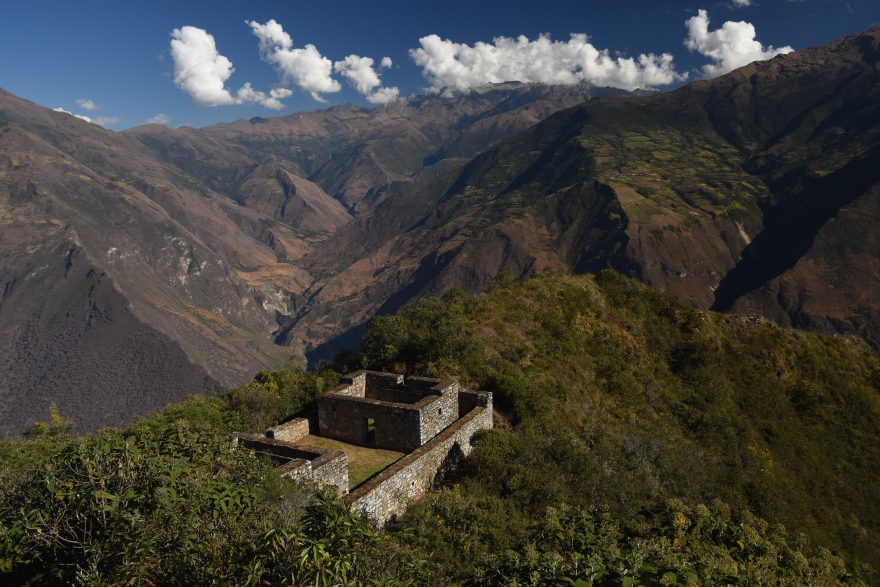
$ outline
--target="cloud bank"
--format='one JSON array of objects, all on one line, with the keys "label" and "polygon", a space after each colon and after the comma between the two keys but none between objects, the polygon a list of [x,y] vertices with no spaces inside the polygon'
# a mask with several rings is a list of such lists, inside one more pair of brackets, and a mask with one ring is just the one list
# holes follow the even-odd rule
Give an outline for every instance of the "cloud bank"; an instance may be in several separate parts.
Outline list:
[{"label": "cloud bank", "polygon": [[[385,104],[398,98],[399,90],[395,87],[383,87],[373,59],[352,54],[335,63],[325,56],[311,43],[301,48],[295,48],[291,37],[276,20],[272,19],[264,23],[245,21],[258,40],[261,59],[274,67],[279,74],[281,85],[267,93],[253,88],[250,82],[246,82],[234,94],[225,85],[234,72],[233,63],[218,51],[214,37],[204,29],[188,26],[172,30],[170,51],[174,66],[174,83],[191,96],[195,104],[202,106],[216,106],[255,103],[276,111],[284,107],[282,100],[293,95],[292,85],[307,92],[317,101],[325,102],[323,94],[339,92],[343,87],[333,76],[334,72],[342,76],[372,104]],[[380,68],[389,68],[394,64],[389,56],[380,61]]]},{"label": "cloud bank", "polygon": [[750,23],[742,21],[738,22],[728,21],[715,31],[709,31],[709,17],[706,10],[699,10],[698,14],[684,22],[689,32],[684,44],[690,50],[709,58],[714,62],[703,66],[702,70],[705,77],[709,78],[724,74],[755,61],[770,59],[780,54],[786,54],[795,50],[789,46],[778,48],[770,46],[765,47],[757,40],[755,27]]},{"label": "cloud bank", "polygon": [[61,107],[53,108],[53,111],[67,114],[73,116],[82,120],[86,122],[92,123],[93,122],[91,118],[85,115],[74,114],[74,113],[67,110]]},{"label": "cloud bank", "polygon": [[52,108],[53,111],[67,114],[74,117],[89,123],[95,124],[104,127],[119,123],[120,119],[114,116],[104,116],[93,118],[86,115],[76,114],[61,107]]},{"label": "cloud bank", "polygon": [[[283,84],[295,86],[309,93],[316,101],[325,102],[323,94],[340,92],[341,84],[332,76],[334,72],[342,76],[372,104],[383,104],[398,98],[399,91],[396,87],[382,88],[382,82],[374,67],[375,61],[371,58],[352,54],[339,61],[333,62],[322,54],[314,44],[307,44],[302,48],[294,48],[293,39],[276,20],[272,19],[262,24],[255,21],[245,21],[259,40],[259,49],[262,60],[275,67],[281,77]],[[381,60],[381,68],[391,67],[392,62],[388,56]]]},{"label": "cloud bank", "polygon": [[629,90],[665,85],[686,79],[687,75],[675,72],[672,54],[641,54],[638,58],[612,57],[607,49],[600,50],[591,45],[586,34],[572,34],[568,42],[554,41],[547,35],[542,35],[533,41],[522,35],[516,38],[496,37],[492,43],[479,42],[472,46],[431,35],[420,38],[420,48],[410,50],[410,55],[414,62],[422,68],[424,76],[430,84],[429,90],[435,92],[450,88],[464,90],[492,83],[513,81],[568,85],[585,82],[600,86],[610,86]]},{"label": "cloud bank", "polygon": [[[586,34],[575,33],[566,41],[558,41],[545,34],[533,40],[525,36],[493,38],[492,42],[460,43],[432,34],[419,38],[419,47],[409,51],[409,55],[429,84],[427,91],[435,93],[470,89],[488,84],[512,81],[567,85],[582,83],[630,90],[663,86],[686,80],[689,74],[676,71],[671,53],[643,53],[635,57],[627,57],[594,47]],[[308,93],[318,102],[326,102],[324,95],[340,92],[342,87],[334,74],[345,80],[371,104],[385,104],[399,98],[399,88],[383,86],[380,71],[393,67],[392,58],[385,56],[376,64],[373,58],[352,54],[334,62],[311,44],[295,48],[292,38],[275,19],[264,22],[244,21],[258,39],[260,59],[274,67],[280,78],[280,85],[266,93],[246,82],[234,93],[225,86],[234,71],[232,62],[218,51],[214,37],[203,29],[187,26],[172,30],[171,50],[175,84],[190,95],[197,105],[208,106],[254,103],[276,111],[283,108],[282,100],[291,96],[295,87]],[[727,21],[720,28],[710,31],[708,11],[701,10],[685,22],[688,34],[684,42],[686,48],[712,60],[702,68],[703,77],[715,77],[757,60],[762,60],[793,51],[791,47],[764,47],[757,39],[752,23]],[[79,100],[81,108],[90,110],[99,108],[92,100]],[[733,7],[752,6],[752,0],[731,0]]]}]

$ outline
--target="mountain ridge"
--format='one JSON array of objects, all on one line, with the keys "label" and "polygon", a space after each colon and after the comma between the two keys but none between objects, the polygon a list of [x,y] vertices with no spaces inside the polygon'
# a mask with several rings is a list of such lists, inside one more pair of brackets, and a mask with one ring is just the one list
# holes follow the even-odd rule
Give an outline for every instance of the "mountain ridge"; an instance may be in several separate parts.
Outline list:
[{"label": "mountain ridge", "polygon": [[[65,272],[53,258],[75,245],[105,288],[111,284],[140,324],[179,345],[187,359],[176,362],[180,380],[227,386],[246,382],[254,372],[305,354],[312,361],[328,358],[356,339],[371,315],[390,313],[420,297],[459,288],[474,292],[488,287],[500,271],[525,277],[553,267],[592,273],[608,266],[672,293],[698,307],[764,315],[778,322],[829,332],[858,333],[876,346],[880,340],[880,269],[878,233],[862,219],[876,216],[880,192],[876,161],[880,151],[879,28],[826,45],[750,65],[716,79],[700,81],[666,94],[611,96],[603,89],[515,84],[452,97],[426,96],[373,109],[344,106],[277,118],[232,122],[199,129],[147,125],[116,133],[0,92],[0,233],[9,244],[0,262],[0,284],[38,300],[52,289],[31,279],[23,255],[44,259],[60,284]],[[22,341],[29,318],[12,313],[4,320],[6,349]],[[29,391],[8,386],[0,391],[9,403]],[[52,341],[52,324],[46,324],[32,346]],[[89,426],[88,412],[70,415]],[[152,385],[145,376],[131,390]],[[101,368],[125,370],[106,361]]]}]

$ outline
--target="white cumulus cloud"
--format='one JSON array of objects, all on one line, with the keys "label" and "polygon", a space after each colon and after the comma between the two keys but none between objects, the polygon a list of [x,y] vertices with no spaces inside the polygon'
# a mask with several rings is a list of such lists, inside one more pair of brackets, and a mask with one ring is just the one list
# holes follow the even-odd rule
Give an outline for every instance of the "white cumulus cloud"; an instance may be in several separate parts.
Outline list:
[{"label": "white cumulus cloud", "polygon": [[104,127],[118,123],[121,120],[117,117],[111,116],[105,116],[93,118],[86,115],[76,114],[61,107],[55,107],[52,111],[63,113],[74,117],[89,123],[95,124]]},{"label": "white cumulus cloud", "polygon": [[[343,60],[335,62],[334,71],[346,78],[357,91],[366,97],[367,101],[374,104],[385,104],[398,98],[399,90],[395,87],[382,87],[382,82],[374,67],[374,59],[353,54],[348,56]],[[389,63],[386,67],[390,67],[390,58],[385,57],[381,64]]]},{"label": "white cumulus cloud", "polygon": [[778,48],[771,46],[764,47],[757,39],[755,27],[750,23],[742,21],[738,22],[727,21],[720,28],[710,31],[709,26],[710,20],[707,11],[701,9],[696,16],[692,17],[685,22],[689,34],[684,43],[687,48],[711,59],[713,62],[702,67],[705,77],[713,77],[724,74],[755,61],[770,59],[780,54],[786,54],[795,50],[789,46]]},{"label": "white cumulus cloud", "polygon": [[687,75],[676,72],[671,54],[641,54],[638,58],[626,57],[612,57],[608,50],[595,49],[585,34],[572,34],[568,42],[554,41],[547,35],[541,35],[533,41],[522,35],[516,38],[498,37],[491,43],[479,42],[472,46],[443,39],[436,35],[428,35],[419,40],[420,48],[410,50],[410,57],[421,67],[432,92],[445,88],[464,90],[487,84],[513,81],[571,85],[582,82],[588,82],[598,86],[610,86],[630,90],[664,85],[685,79]]},{"label": "white cumulus cloud", "polygon": [[95,111],[99,109],[99,107],[93,100],[89,99],[77,99],[76,102],[78,106],[84,110],[89,111]]},{"label": "white cumulus cloud", "polygon": [[174,64],[174,80],[176,85],[190,95],[196,104],[203,106],[214,106],[235,104],[236,100],[225,87],[225,83],[231,76],[234,70],[232,62],[218,52],[213,36],[203,29],[191,26],[184,26],[171,32],[171,53]]},{"label": "white cumulus cloud", "polygon": [[314,99],[320,102],[325,102],[321,94],[341,91],[341,85],[332,77],[333,69],[333,62],[322,55],[314,45],[308,44],[301,48],[294,48],[292,39],[279,23],[272,19],[263,24],[253,21],[246,21],[253,33],[259,40],[260,54],[264,61],[275,66],[280,74],[285,85],[295,85],[310,93]]},{"label": "white cumulus cloud", "polygon": [[742,8],[751,6],[752,5],[751,0],[732,0],[734,6],[738,8]]},{"label": "white cumulus cloud", "polygon": [[257,103],[269,109],[276,110],[281,110],[284,106],[280,100],[291,96],[293,92],[289,89],[281,88],[271,90],[268,95],[261,91],[254,90],[248,81],[238,91],[236,95],[237,100],[241,102],[252,102]]},{"label": "white cumulus cloud", "polygon": [[283,88],[272,89],[268,94],[253,88],[250,82],[246,82],[234,95],[227,89],[225,84],[234,71],[233,63],[218,51],[213,36],[203,29],[190,26],[172,30],[171,53],[174,64],[175,82],[178,87],[190,94],[196,104],[203,106],[216,106],[249,103],[256,103],[273,110],[281,110],[284,106],[280,100],[291,96],[293,91]]},{"label": "white cumulus cloud", "polygon": [[393,62],[391,58],[387,56],[383,57],[380,63],[381,68],[385,69],[390,68],[393,66]]},{"label": "white cumulus cloud", "polygon": [[377,89],[368,96],[366,96],[367,101],[373,104],[380,105],[392,102],[398,99],[399,95],[399,89],[396,87],[383,87]]}]

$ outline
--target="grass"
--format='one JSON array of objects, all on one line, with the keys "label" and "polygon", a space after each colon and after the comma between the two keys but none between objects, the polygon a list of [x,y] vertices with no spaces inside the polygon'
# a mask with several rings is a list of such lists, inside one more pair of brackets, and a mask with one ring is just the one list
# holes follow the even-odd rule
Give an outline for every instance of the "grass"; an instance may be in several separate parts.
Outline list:
[{"label": "grass", "polygon": [[328,449],[341,450],[347,454],[349,466],[349,487],[353,489],[377,473],[383,470],[405,455],[402,452],[359,446],[332,439],[311,435],[307,435],[297,443]]}]

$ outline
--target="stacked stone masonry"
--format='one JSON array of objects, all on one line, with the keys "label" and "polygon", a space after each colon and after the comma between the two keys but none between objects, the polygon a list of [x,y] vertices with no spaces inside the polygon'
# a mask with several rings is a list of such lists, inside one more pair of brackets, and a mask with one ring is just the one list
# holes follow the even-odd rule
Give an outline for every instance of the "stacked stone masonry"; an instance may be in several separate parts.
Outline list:
[{"label": "stacked stone masonry", "polygon": [[[369,371],[358,371],[348,375],[339,386],[318,398],[317,430],[311,429],[308,419],[296,418],[267,430],[265,436],[242,434],[236,435],[235,444],[270,456],[281,473],[294,478],[311,480],[321,485],[335,485],[351,509],[363,512],[380,525],[404,511],[410,501],[422,495],[472,450],[471,439],[478,430],[493,427],[492,397],[490,393],[462,391],[457,382]],[[294,444],[310,433],[356,445],[388,449],[407,453],[392,465],[372,477],[349,493],[348,462],[345,453]]]},{"label": "stacked stone masonry", "polygon": [[401,375],[364,371],[349,374],[348,381],[318,399],[319,435],[351,443],[407,452],[414,450],[458,419],[458,384],[454,382],[414,377],[405,380]]},{"label": "stacked stone masonry", "polygon": [[269,457],[283,476],[312,481],[322,487],[336,487],[340,496],[347,495],[349,488],[347,453],[337,450],[326,450],[321,448],[302,445],[252,434],[237,434],[233,442],[234,446],[246,448]]},{"label": "stacked stone masonry", "polygon": [[493,427],[491,394],[468,394],[476,396],[472,400],[476,405],[461,418],[428,442],[356,488],[345,497],[345,502],[354,510],[362,512],[381,526],[393,517],[402,514],[410,502],[424,494],[434,486],[438,480],[456,466],[460,460],[470,454],[472,449],[471,440],[477,431]]},{"label": "stacked stone masonry", "polygon": [[305,418],[296,418],[270,428],[266,432],[267,437],[294,443],[298,441],[310,433],[309,421]]}]

